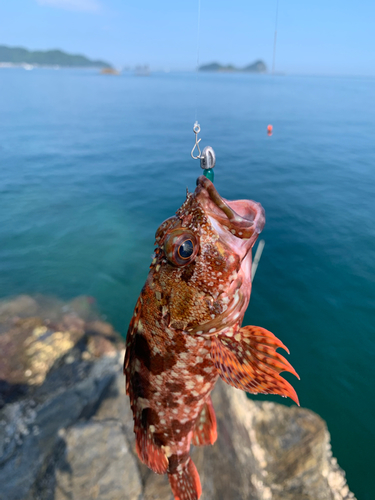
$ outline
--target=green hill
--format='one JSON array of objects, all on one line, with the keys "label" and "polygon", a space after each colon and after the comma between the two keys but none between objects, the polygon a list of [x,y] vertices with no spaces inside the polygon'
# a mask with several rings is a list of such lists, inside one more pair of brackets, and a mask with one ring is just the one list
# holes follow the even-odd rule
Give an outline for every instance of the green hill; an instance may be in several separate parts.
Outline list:
[{"label": "green hill", "polygon": [[246,66],[242,68],[238,68],[232,65],[222,65],[216,62],[205,65],[199,67],[199,71],[223,72],[239,72],[262,73],[267,73],[267,67],[263,61],[259,60],[253,63]]},{"label": "green hill", "polygon": [[11,47],[0,45],[0,63],[22,64],[26,64],[46,66],[80,67],[110,67],[111,65],[107,62],[100,60],[91,60],[82,55],[74,55],[66,53],[60,50],[36,51],[30,51],[24,48],[18,47]]}]

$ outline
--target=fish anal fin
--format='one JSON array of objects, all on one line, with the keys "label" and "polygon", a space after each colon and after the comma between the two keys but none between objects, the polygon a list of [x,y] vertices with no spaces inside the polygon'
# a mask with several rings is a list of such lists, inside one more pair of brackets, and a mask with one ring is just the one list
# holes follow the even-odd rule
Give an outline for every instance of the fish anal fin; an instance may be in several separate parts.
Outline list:
[{"label": "fish anal fin", "polygon": [[150,431],[140,428],[135,430],[136,438],[136,451],[140,460],[157,474],[165,474],[168,469],[168,459],[163,449],[155,444],[153,440]]},{"label": "fish anal fin", "polygon": [[194,427],[192,439],[191,443],[196,446],[210,445],[214,444],[217,438],[217,425],[216,418],[212,402],[210,396],[205,403],[198,417]]},{"label": "fish anal fin", "polygon": [[261,327],[251,326],[245,326],[228,336],[224,335],[212,338],[211,349],[211,356],[222,379],[230,385],[250,393],[277,394],[285,397],[289,397],[299,405],[298,396],[290,383],[280,376],[280,372],[287,371],[299,377],[295,370],[285,358],[275,350],[280,347],[287,350],[283,343],[270,332]]},{"label": "fish anal fin", "polygon": [[169,473],[168,476],[170,484],[175,500],[197,500],[200,498],[202,491],[201,484],[198,472],[193,461],[189,457],[189,461],[184,465],[182,469],[173,473]]}]

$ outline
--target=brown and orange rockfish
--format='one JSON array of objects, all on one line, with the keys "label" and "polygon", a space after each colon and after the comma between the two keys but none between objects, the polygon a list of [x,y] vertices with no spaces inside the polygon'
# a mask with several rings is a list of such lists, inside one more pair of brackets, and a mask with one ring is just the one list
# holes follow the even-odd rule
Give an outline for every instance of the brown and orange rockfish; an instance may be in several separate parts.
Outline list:
[{"label": "brown and orange rockfish", "polygon": [[275,349],[280,348],[288,349],[271,332],[256,326],[241,326],[251,293],[251,250],[265,223],[264,211],[260,204],[249,200],[227,201],[220,196],[212,183],[205,176],[199,176],[195,193],[188,193],[186,200],[176,214],[161,224],[156,233],[156,248],[148,277],[137,302],[127,335],[124,369],[126,377],[126,389],[129,396],[134,419],[137,452],[140,460],[155,472],[161,474],[167,473],[176,500],[196,500],[202,495],[199,475],[189,453],[190,445],[212,445],[217,438],[216,419],[210,394],[219,376],[228,384],[251,393],[277,394],[290,397],[298,404],[296,392],[288,382],[279,373],[287,370],[298,377],[294,369]]}]

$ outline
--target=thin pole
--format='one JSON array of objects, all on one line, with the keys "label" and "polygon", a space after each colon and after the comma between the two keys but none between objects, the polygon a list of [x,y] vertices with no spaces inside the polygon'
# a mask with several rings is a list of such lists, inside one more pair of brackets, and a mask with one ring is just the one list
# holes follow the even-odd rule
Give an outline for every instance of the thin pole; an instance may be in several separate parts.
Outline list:
[{"label": "thin pole", "polygon": [[260,240],[255,254],[253,264],[252,262],[251,275],[251,280],[253,283],[254,278],[260,259],[265,245],[265,241],[263,240],[264,239]]},{"label": "thin pole", "polygon": [[276,11],[275,27],[274,38],[273,55],[272,74],[276,73],[275,72],[275,64],[276,50],[277,34],[278,16],[278,10],[279,0],[277,0]]}]

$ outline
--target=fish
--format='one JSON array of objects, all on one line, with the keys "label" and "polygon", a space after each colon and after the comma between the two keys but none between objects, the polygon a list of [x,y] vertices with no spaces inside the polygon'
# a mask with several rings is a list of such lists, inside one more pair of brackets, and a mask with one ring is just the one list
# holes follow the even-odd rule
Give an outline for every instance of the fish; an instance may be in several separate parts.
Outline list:
[{"label": "fish", "polygon": [[187,194],[186,199],[175,215],[164,221],[156,231],[155,250],[146,282],[137,301],[127,334],[124,367],[126,387],[133,415],[136,451],[140,460],[156,473],[167,474],[175,500],[198,500],[202,491],[199,475],[190,455],[190,446],[213,445],[217,438],[217,422],[210,394],[219,378],[232,386],[252,394],[276,394],[290,398],[299,405],[295,388],[279,374],[287,371],[299,378],[293,367],[276,349],[281,348],[289,352],[285,345],[271,332],[259,326],[242,326],[243,318],[249,303],[252,284],[251,276],[252,248],[265,224],[265,211],[259,203],[247,199],[231,201],[221,197],[212,182],[203,175],[198,178],[195,191]]}]

